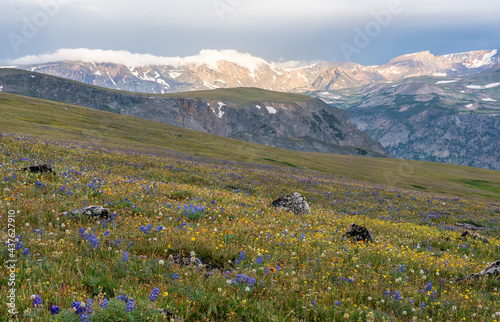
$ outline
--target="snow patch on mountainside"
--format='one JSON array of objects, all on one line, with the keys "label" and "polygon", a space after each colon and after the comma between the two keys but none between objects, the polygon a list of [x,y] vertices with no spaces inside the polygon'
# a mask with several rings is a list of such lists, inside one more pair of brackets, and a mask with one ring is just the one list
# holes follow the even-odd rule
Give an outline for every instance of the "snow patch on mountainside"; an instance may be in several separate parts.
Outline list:
[{"label": "snow patch on mountainside", "polygon": [[218,102],[218,109],[217,113],[213,108],[211,108],[213,112],[218,118],[222,118],[222,117],[225,113],[226,112],[222,111],[222,108],[227,105],[222,102]]},{"label": "snow patch on mountainside", "polygon": [[470,89],[487,89],[496,87],[500,85],[500,83],[491,83],[484,86],[471,84],[472,85],[467,85],[466,87]]},{"label": "snow patch on mountainside", "polygon": [[266,108],[270,114],[276,114],[277,112],[275,108],[271,106],[266,106]]},{"label": "snow patch on mountainside", "polygon": [[442,81],[438,81],[434,84],[443,84],[454,83],[458,81],[458,79],[454,80],[450,80]]},{"label": "snow patch on mountainside", "polygon": [[497,54],[497,50],[494,50],[489,53],[484,55],[481,60],[479,60],[475,59],[472,64],[463,64],[468,68],[478,68],[492,63],[492,59],[491,58]]}]

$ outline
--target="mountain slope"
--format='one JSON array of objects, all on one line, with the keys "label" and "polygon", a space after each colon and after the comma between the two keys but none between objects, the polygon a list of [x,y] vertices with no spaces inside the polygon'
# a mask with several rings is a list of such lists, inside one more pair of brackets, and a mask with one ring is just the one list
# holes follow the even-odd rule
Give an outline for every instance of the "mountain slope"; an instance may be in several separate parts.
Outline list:
[{"label": "mountain slope", "polygon": [[410,189],[415,189],[466,197],[472,197],[500,201],[500,192],[497,187],[500,183],[500,172],[496,171],[436,163],[385,158],[370,158],[355,156],[290,151],[232,139],[166,125],[161,123],[99,110],[0,92],[0,137],[9,133],[61,140],[60,145],[73,149],[78,146],[78,141],[90,142],[101,148],[117,149],[123,153],[165,153],[170,155],[178,153],[187,153],[194,163],[199,159],[209,163],[211,158],[233,162],[250,162],[265,167],[276,166],[298,167],[333,174],[340,177],[356,179]]},{"label": "mountain slope", "polygon": [[[439,75],[455,77],[483,71],[499,65],[500,57],[498,50],[481,50],[464,53],[436,56],[427,51],[399,56],[380,66],[363,66],[355,63],[333,62],[319,62],[305,66],[292,68],[284,68],[256,57],[231,51],[225,58],[225,51],[212,53],[219,58],[208,61],[202,51],[198,57],[170,59],[157,57],[154,65],[149,55],[141,65],[134,55],[129,53],[133,65],[123,64],[123,59],[114,63],[114,52],[108,51],[109,59],[103,59],[102,54],[93,58],[93,51],[86,52],[88,59],[84,61],[69,60],[77,50],[66,50],[68,60],[60,60],[64,55],[54,55],[55,61],[50,61],[50,55],[38,64],[25,64],[32,59],[20,59],[15,62],[18,68],[71,79],[89,84],[120,90],[158,94],[220,88],[243,87],[256,87],[270,90],[281,91],[333,90],[356,87],[382,81],[395,81],[410,77]],[[237,60],[232,59],[235,54],[244,57]]]},{"label": "mountain slope", "polygon": [[454,78],[432,77],[409,78],[403,81],[389,84],[384,83],[366,86],[350,91],[317,92],[313,94],[335,106],[348,110],[354,123],[372,137],[382,143],[392,156],[401,158],[434,161],[495,169],[500,169],[500,68],[494,68],[478,74]]},{"label": "mountain slope", "polygon": [[0,73],[0,84],[6,92],[78,105],[135,116],[189,129],[295,150],[350,154],[360,154],[372,156],[382,156],[387,153],[382,146],[352,125],[347,112],[332,107],[319,100],[302,95],[271,92],[259,89],[242,88],[169,95],[151,95],[114,91],[46,75],[16,70],[2,69]]}]

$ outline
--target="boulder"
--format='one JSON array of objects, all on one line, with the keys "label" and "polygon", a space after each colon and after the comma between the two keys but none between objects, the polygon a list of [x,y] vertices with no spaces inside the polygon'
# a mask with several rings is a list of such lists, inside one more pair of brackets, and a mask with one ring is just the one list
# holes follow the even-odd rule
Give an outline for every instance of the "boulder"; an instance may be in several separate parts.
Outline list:
[{"label": "boulder", "polygon": [[462,239],[466,240],[470,239],[483,241],[481,242],[485,243],[489,243],[487,239],[479,234],[474,232],[473,232],[466,231],[461,234]]},{"label": "boulder", "polygon": [[66,211],[60,214],[61,216],[64,215],[69,218],[73,218],[77,217],[79,218],[86,217],[92,219],[108,219],[109,217],[109,210],[106,208],[99,206],[88,206],[88,207]]},{"label": "boulder", "polygon": [[498,260],[490,264],[480,272],[472,275],[472,277],[489,276],[500,276],[500,260]]},{"label": "boulder", "polygon": [[298,192],[293,192],[293,193],[282,197],[277,199],[272,202],[272,206],[276,208],[281,208],[294,213],[295,214],[311,214],[311,211],[305,197],[301,196]]},{"label": "boulder", "polygon": [[343,235],[350,238],[352,242],[364,241],[365,242],[373,242],[370,233],[366,227],[356,225],[355,223],[351,223],[347,228],[346,233]]},{"label": "boulder", "polygon": [[467,230],[471,230],[473,231],[480,230],[484,230],[484,227],[481,227],[473,224],[467,223],[456,223],[456,226],[463,228]]},{"label": "boulder", "polygon": [[34,173],[44,173],[46,172],[55,174],[55,172],[50,165],[46,164],[41,164],[43,165],[35,165],[27,167],[21,169],[21,171],[28,171]]}]

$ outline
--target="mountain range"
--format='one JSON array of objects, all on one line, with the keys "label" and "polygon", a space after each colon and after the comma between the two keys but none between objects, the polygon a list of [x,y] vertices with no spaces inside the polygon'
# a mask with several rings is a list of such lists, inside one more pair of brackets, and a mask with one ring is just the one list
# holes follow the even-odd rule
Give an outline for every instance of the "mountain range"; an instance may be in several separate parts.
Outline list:
[{"label": "mountain range", "polygon": [[[322,100],[332,107],[349,111],[353,124],[381,143],[392,157],[442,162],[494,169],[500,169],[500,113],[500,77],[499,69],[500,55],[498,50],[481,50],[470,52],[436,56],[427,51],[399,56],[380,66],[364,66],[354,63],[332,62],[317,62],[298,67],[291,64],[274,64],[251,56],[223,55],[211,60],[196,58],[161,61],[149,60],[128,65],[121,61],[113,62],[112,57],[92,59],[92,52],[87,60],[70,60],[71,56],[57,56],[58,61],[51,62],[49,57],[41,61],[17,61],[16,68],[53,75],[111,89],[147,93],[166,93],[240,87],[252,87],[284,92],[302,93]],[[227,132],[234,137],[287,148],[307,149],[288,142],[270,142],[276,137],[272,131],[256,136],[248,133],[260,132],[248,128],[242,131],[213,130],[217,133]],[[303,138],[320,141],[308,141],[308,149],[324,139],[302,131]],[[290,119],[290,123],[282,122],[281,126],[297,129],[312,124],[296,123]],[[65,102],[91,106],[88,97],[85,104],[75,98],[67,97]],[[218,109],[218,101],[210,103],[216,113],[223,113]],[[336,149],[322,147],[313,151],[331,152]],[[356,145],[372,146],[357,140]],[[109,105],[112,110],[114,103],[108,102],[99,106]],[[289,137],[299,137],[292,130]],[[190,124],[191,128],[207,130]],[[146,117],[155,114],[148,111]],[[259,106],[266,105],[260,101]],[[52,91],[46,88],[47,94]]]},{"label": "mountain range", "polygon": [[[58,61],[50,61],[51,56],[45,57],[40,63],[11,66],[21,69],[29,70],[79,81],[87,84],[127,91],[159,94],[219,88],[252,87],[285,92],[300,92],[318,90],[335,90],[362,86],[378,82],[395,81],[411,77],[426,76],[457,77],[483,71],[498,65],[500,61],[499,50],[480,50],[464,53],[436,56],[427,51],[399,56],[380,66],[363,66],[356,63],[334,62],[317,62],[298,67],[289,68],[279,67],[284,64],[269,63],[260,58],[231,51],[218,52],[216,58],[208,59],[203,51],[197,59],[153,59],[135,60],[133,64],[124,64],[123,59],[114,59],[113,51],[109,53],[108,58],[97,56],[92,60],[94,52],[90,51],[88,60],[71,60],[72,54],[53,56]],[[28,63],[29,59],[17,61]]]}]

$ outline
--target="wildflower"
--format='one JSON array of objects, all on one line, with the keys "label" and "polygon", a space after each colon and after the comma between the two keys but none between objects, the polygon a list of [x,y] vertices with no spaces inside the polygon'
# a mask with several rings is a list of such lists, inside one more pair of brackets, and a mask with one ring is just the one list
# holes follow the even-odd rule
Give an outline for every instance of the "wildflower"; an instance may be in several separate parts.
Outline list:
[{"label": "wildflower", "polygon": [[23,255],[29,255],[30,253],[30,252],[29,248],[25,248],[23,252]]},{"label": "wildflower", "polygon": [[247,286],[245,289],[246,292],[249,292],[250,290],[249,286],[248,288]]},{"label": "wildflower", "polygon": [[318,305],[317,304],[316,301],[316,297],[312,302],[311,304],[314,306]]},{"label": "wildflower", "polygon": [[156,228],[157,231],[160,232],[163,230],[163,226],[162,225],[158,225]]},{"label": "wildflower", "polygon": [[385,294],[387,297],[390,296],[391,293],[388,289],[387,291],[386,289]]},{"label": "wildflower", "polygon": [[84,312],[84,310],[81,303],[76,301],[74,302],[73,302],[71,307],[75,313],[76,314],[80,314]]},{"label": "wildflower", "polygon": [[262,255],[258,255],[260,256],[256,259],[256,263],[259,264],[263,262],[263,260]]},{"label": "wildflower", "polygon": [[33,299],[33,307],[37,307],[42,305],[42,300],[40,296],[41,295],[35,295]]},{"label": "wildflower", "polygon": [[424,310],[426,305],[425,302],[422,302],[420,305],[420,309]]},{"label": "wildflower", "polygon": [[179,277],[177,273],[174,273],[172,277],[174,279],[179,279]]},{"label": "wildflower", "polygon": [[50,311],[51,315],[57,315],[59,312],[60,311],[59,306],[53,305],[52,304]]},{"label": "wildflower", "polygon": [[128,252],[124,252],[123,254],[122,261],[127,262],[128,262],[129,257],[129,253]]},{"label": "wildflower", "polygon": [[341,305],[340,301],[336,300],[338,301],[335,301],[335,305],[340,306]]},{"label": "wildflower", "polygon": [[160,265],[164,265],[165,264],[164,260],[159,260],[158,263]]},{"label": "wildflower", "polygon": [[396,291],[394,295],[393,294],[393,299],[397,300],[401,300],[401,296],[399,291]]},{"label": "wildflower", "polygon": [[430,280],[427,284],[426,288],[426,292],[428,292],[432,291],[432,283]]},{"label": "wildflower", "polygon": [[121,300],[125,302],[128,302],[128,296],[124,295],[126,294],[121,293],[117,298],[119,300]]},{"label": "wildflower", "polygon": [[155,302],[160,293],[160,292],[159,288],[155,287],[152,291],[149,296],[150,301]]},{"label": "wildflower", "polygon": [[244,260],[245,258],[245,254],[244,250],[242,250],[239,256],[239,260]]},{"label": "wildflower", "polygon": [[345,318],[343,319],[349,319],[350,315],[347,313],[345,313],[343,317]]},{"label": "wildflower", "polygon": [[104,232],[104,236],[108,236],[110,232],[111,231],[107,230]]},{"label": "wildflower", "polygon": [[134,302],[135,301],[133,298],[129,300],[126,305],[126,312],[130,312],[134,311],[135,307]]},{"label": "wildflower", "polygon": [[105,297],[101,300],[100,305],[100,307],[104,309],[108,308],[109,300]]}]

